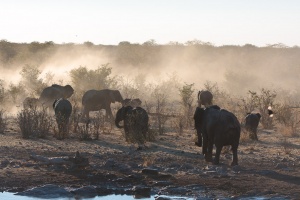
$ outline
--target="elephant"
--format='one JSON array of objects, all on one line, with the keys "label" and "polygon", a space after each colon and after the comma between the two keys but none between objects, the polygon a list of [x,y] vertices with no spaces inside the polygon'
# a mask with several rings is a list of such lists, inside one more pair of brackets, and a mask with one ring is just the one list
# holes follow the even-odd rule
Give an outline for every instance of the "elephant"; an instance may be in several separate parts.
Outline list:
[{"label": "elephant", "polygon": [[138,98],[134,99],[130,99],[126,98],[127,99],[124,99],[122,103],[124,107],[125,106],[140,107],[142,103],[142,101]]},{"label": "elephant", "polygon": [[57,138],[60,139],[64,139],[68,132],[68,129],[69,119],[71,115],[72,111],[72,107],[71,103],[67,99],[61,98],[60,99],[56,99],[53,104],[53,108],[55,113],[55,116],[58,127],[58,134]]},{"label": "elephant", "polygon": [[26,97],[23,101],[23,108],[26,109],[36,109],[39,105],[39,99],[31,97]]},{"label": "elephant", "polygon": [[213,96],[211,92],[207,90],[204,91],[202,90],[198,92],[198,103],[199,105],[197,106],[201,107],[201,105],[204,105],[204,107],[208,107],[208,106],[212,105]]},{"label": "elephant", "polygon": [[257,127],[258,127],[261,116],[260,113],[247,113],[246,117],[245,118],[245,130],[249,132],[251,134],[250,137],[251,139],[258,140],[257,133]]},{"label": "elephant", "polygon": [[[138,143],[139,145],[144,144],[147,138],[149,117],[147,112],[143,108],[139,107],[134,108],[130,106],[124,106],[118,110],[116,114],[115,123],[116,127],[120,128],[124,128],[126,141],[129,142]],[[122,127],[119,123],[124,120],[124,124]]]},{"label": "elephant", "polygon": [[197,107],[195,111],[193,119],[194,119],[194,124],[197,134],[197,142],[196,140],[195,145],[200,146],[198,147],[202,147],[202,136],[203,138],[201,130],[202,119],[201,116],[203,111],[204,113],[204,109]]},{"label": "elephant", "polygon": [[44,88],[39,98],[39,100],[42,106],[48,107],[52,106],[53,102],[57,99],[63,98],[66,99],[71,97],[74,92],[74,89],[69,85],[62,86],[55,84],[52,85],[52,86]]},{"label": "elephant", "polygon": [[[203,135],[203,141],[202,152],[205,156],[205,161],[209,162],[213,161],[213,164],[219,164],[219,160],[221,151],[224,146],[230,145],[233,152],[233,157],[231,166],[238,165],[238,161],[237,150],[239,145],[239,141],[240,137],[241,127],[239,122],[234,114],[224,109],[220,109],[220,106],[213,105],[206,108],[199,108],[197,112],[198,117],[196,123],[198,128],[199,126]],[[216,152],[214,160],[212,160],[212,155],[213,145],[217,146],[216,147]]]},{"label": "elephant", "polygon": [[123,99],[123,98],[118,90],[102,89],[104,90],[89,90],[85,92],[82,98],[83,114],[83,116],[89,119],[89,112],[92,111],[98,111],[102,109],[106,109],[106,116],[112,119],[113,119],[113,115],[110,106],[111,103],[119,102],[122,103]]}]

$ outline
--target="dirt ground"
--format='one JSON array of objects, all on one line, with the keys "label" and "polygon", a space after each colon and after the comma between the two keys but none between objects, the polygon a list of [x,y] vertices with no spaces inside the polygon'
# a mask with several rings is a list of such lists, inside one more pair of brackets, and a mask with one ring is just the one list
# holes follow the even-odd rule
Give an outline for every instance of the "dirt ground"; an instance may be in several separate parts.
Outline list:
[{"label": "dirt ground", "polygon": [[[300,199],[300,137],[283,137],[279,132],[268,130],[260,130],[258,134],[259,141],[246,141],[240,143],[238,154],[239,158],[239,166],[231,167],[231,151],[223,152],[220,159],[221,164],[216,166],[206,162],[201,152],[201,148],[194,145],[194,130],[185,131],[182,135],[175,133],[167,133],[156,137],[156,141],[147,143],[145,149],[136,151],[131,145],[126,143],[122,133],[116,128],[109,134],[101,134],[98,140],[82,141],[72,137],[64,140],[58,140],[50,136],[45,139],[22,139],[19,129],[14,120],[10,119],[8,125],[8,129],[5,134],[0,135],[0,188],[4,191],[19,191],[33,187],[51,183],[63,186],[78,187],[89,185],[106,185],[113,184],[122,186],[139,185],[155,186],[159,188],[158,183],[166,183],[175,187],[189,187],[194,189],[184,190],[183,195],[196,196],[199,192],[198,186],[203,186],[205,192],[219,191],[221,194],[215,194],[216,199],[219,195],[226,197],[256,196],[275,197],[284,197],[288,199]],[[71,170],[69,166],[45,164],[32,159],[30,155],[40,155],[48,158],[66,156],[74,156],[77,150],[81,155],[89,159],[89,166],[84,169]],[[157,169],[164,176],[154,178],[150,176],[137,176],[145,168]],[[160,186],[160,193],[164,192],[164,186]]]}]

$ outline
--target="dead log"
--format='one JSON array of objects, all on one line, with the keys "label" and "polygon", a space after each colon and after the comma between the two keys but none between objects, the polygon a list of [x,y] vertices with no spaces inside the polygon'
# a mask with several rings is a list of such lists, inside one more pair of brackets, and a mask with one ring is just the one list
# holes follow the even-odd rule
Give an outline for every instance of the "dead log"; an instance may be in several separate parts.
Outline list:
[{"label": "dead log", "polygon": [[45,157],[40,155],[32,154],[30,155],[30,159],[35,160],[33,161],[41,162],[41,164],[50,165],[69,165],[72,167],[85,167],[89,165],[89,163],[88,158],[86,158],[80,155],[81,154],[77,151],[74,157],[62,156],[64,157]]}]

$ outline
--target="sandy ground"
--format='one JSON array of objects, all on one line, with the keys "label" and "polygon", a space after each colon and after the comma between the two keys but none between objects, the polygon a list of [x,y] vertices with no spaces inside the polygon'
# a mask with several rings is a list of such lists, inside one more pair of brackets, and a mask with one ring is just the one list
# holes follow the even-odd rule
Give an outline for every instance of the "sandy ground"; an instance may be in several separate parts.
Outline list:
[{"label": "sandy ground", "polygon": [[[220,159],[221,165],[215,166],[206,162],[201,154],[201,148],[194,145],[194,130],[185,131],[182,135],[175,133],[166,133],[156,137],[156,141],[147,143],[145,149],[137,151],[129,144],[127,144],[119,129],[114,128],[110,134],[101,134],[98,140],[83,141],[73,138],[58,140],[50,136],[45,139],[32,139],[26,140],[21,138],[20,130],[12,118],[8,122],[8,130],[0,136],[0,188],[4,191],[19,191],[33,187],[51,183],[63,186],[78,187],[89,185],[106,185],[123,179],[119,185],[141,185],[154,186],[157,181],[169,181],[170,185],[184,187],[193,186],[203,186],[206,192],[219,191],[221,196],[228,197],[250,196],[283,197],[289,199],[300,199],[300,137],[283,137],[279,132],[268,130],[260,130],[258,134],[259,141],[244,141],[240,143],[238,154],[239,158],[239,166],[231,168],[231,151],[223,152]],[[84,169],[76,170],[70,169],[70,166],[45,164],[31,159],[30,155],[40,155],[48,158],[64,156],[74,156],[76,151],[80,151],[81,155],[89,159],[89,166]],[[154,168],[166,176],[160,180],[149,177],[142,177],[132,180],[127,178],[132,174],[140,174],[142,169],[149,167]],[[200,193],[198,189],[185,190],[182,195],[194,196]],[[162,185],[160,193],[165,190]]]}]

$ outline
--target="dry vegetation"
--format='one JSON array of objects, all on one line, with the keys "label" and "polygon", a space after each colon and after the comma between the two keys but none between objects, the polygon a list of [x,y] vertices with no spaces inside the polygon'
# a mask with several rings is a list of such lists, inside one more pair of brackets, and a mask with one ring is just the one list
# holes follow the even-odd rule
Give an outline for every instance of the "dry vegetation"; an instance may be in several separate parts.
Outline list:
[{"label": "dry vegetation", "polygon": [[[105,135],[114,134],[113,122],[106,122],[101,112],[95,112],[92,121],[87,123],[80,120],[82,94],[88,89],[102,89],[107,88],[120,90],[124,98],[140,98],[150,117],[150,133],[149,140],[155,142],[158,138],[162,140],[169,134],[176,138],[180,138],[192,133],[192,138],[196,135],[193,129],[193,113],[197,105],[196,97],[198,89],[206,89],[212,92],[214,96],[214,103],[234,113],[242,123],[247,112],[260,112],[262,116],[259,128],[260,133],[272,130],[281,136],[280,147],[285,154],[294,154],[298,151],[292,141],[298,139],[300,135],[299,124],[300,119],[298,106],[300,102],[299,77],[300,49],[296,47],[292,48],[265,47],[259,48],[252,45],[215,47],[209,44],[198,41],[191,41],[186,44],[179,44],[157,45],[153,40],[140,44],[131,44],[127,42],[122,42],[117,46],[94,45],[88,42],[82,45],[74,44],[55,44],[51,42],[23,44],[18,44],[0,40],[0,68],[1,72],[0,83],[0,134],[7,134],[11,132],[7,127],[7,113],[12,120],[10,126],[18,127],[18,133],[23,138],[48,138],[55,134],[56,123],[51,112],[37,109],[22,109],[22,101],[27,97],[33,97],[38,98],[43,88],[52,84],[70,84],[74,88],[75,93],[70,100],[73,107],[68,137],[80,141],[93,139],[98,140]],[[249,138],[249,134],[243,131],[241,137],[241,144],[249,147],[247,151],[255,151],[254,143]],[[143,166],[151,166],[155,161],[155,156],[146,153],[143,158]],[[267,109],[271,105],[275,114],[273,118],[268,117]],[[114,138],[123,144],[126,139],[118,137]],[[119,103],[112,106],[114,113],[119,107]]]}]

